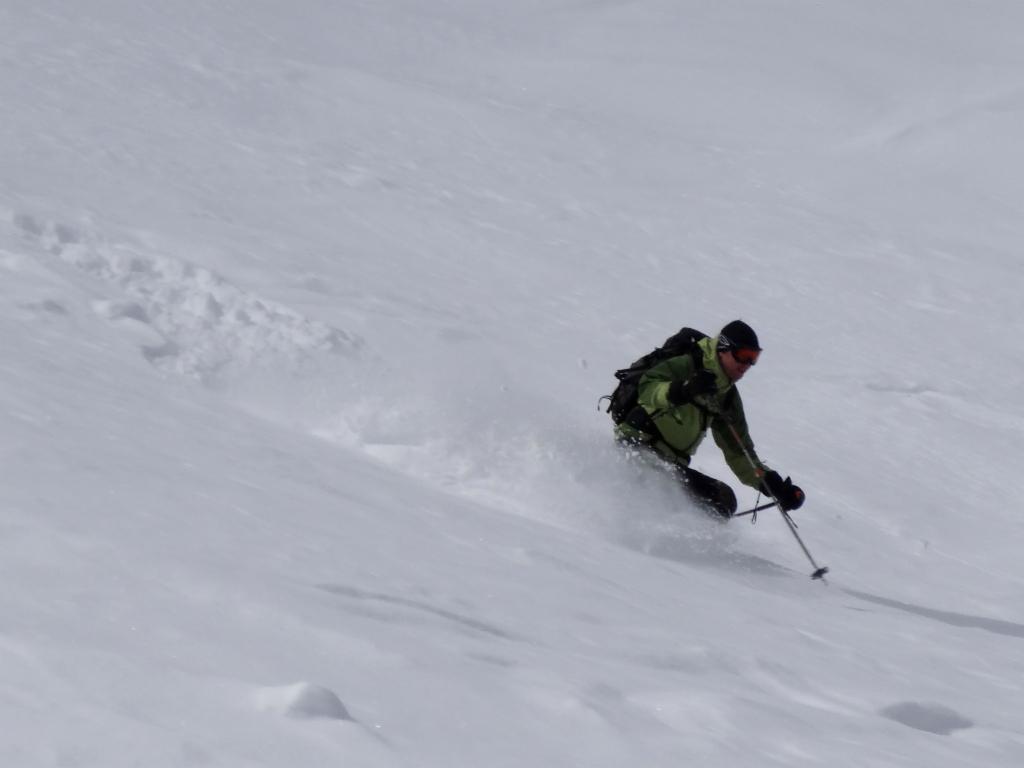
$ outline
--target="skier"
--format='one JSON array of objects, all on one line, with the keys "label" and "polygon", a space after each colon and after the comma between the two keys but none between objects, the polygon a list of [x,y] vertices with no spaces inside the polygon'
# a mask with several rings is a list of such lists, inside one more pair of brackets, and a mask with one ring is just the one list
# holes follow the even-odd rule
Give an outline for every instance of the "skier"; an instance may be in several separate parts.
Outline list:
[{"label": "skier", "polygon": [[767,494],[778,502],[784,511],[795,510],[803,504],[805,494],[792,481],[766,466],[758,457],[749,434],[739,393],[735,385],[757,361],[762,351],[755,331],[743,320],[734,320],[723,327],[718,336],[699,338],[688,353],[671,357],[656,364],[642,375],[637,386],[637,403],[615,427],[618,439],[628,444],[652,450],[676,469],[688,494],[701,506],[727,520],[737,512],[737,500],[734,491],[725,483],[690,468],[690,461],[709,429],[732,471],[742,483]]}]

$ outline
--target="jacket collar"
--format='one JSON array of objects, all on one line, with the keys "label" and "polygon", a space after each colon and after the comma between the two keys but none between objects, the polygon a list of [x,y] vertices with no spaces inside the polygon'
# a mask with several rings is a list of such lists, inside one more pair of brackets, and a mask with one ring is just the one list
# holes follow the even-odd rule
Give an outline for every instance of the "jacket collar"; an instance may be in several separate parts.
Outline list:
[{"label": "jacket collar", "polygon": [[717,339],[714,337],[707,337],[698,342],[698,346],[701,350],[703,363],[704,367],[715,374],[719,392],[724,392],[733,386],[733,382],[727,376],[719,361],[716,346]]}]

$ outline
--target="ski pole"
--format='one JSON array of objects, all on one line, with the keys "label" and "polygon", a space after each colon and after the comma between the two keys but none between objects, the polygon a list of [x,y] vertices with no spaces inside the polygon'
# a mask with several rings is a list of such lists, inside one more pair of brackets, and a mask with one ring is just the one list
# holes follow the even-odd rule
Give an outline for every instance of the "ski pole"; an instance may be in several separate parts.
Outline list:
[{"label": "ski pole", "polygon": [[732,515],[733,518],[744,516],[754,515],[758,512],[775,507],[777,502],[773,501],[755,507],[749,510]]},{"label": "ski pole", "polygon": [[796,525],[786,511],[779,504],[779,509],[782,516],[808,559],[816,570],[811,575],[811,579],[820,579],[824,581],[824,577],[829,571],[828,567],[819,567],[799,535],[796,530]]},{"label": "ski pole", "polygon": [[[765,506],[776,506],[779,510],[788,527],[815,570],[811,573],[811,578],[824,581],[824,577],[830,570],[826,567],[818,566],[813,557],[797,532],[797,527],[778,499],[774,499],[772,504]],[[741,451],[755,472],[761,472],[731,421],[720,414]]]}]

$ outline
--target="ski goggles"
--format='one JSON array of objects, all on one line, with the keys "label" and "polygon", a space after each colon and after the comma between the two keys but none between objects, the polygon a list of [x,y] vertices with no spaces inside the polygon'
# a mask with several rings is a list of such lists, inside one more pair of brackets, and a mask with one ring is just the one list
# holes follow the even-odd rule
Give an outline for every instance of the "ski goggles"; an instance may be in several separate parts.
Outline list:
[{"label": "ski goggles", "polygon": [[748,366],[752,366],[756,364],[760,355],[760,350],[748,348],[736,348],[731,350],[732,357],[739,363]]}]

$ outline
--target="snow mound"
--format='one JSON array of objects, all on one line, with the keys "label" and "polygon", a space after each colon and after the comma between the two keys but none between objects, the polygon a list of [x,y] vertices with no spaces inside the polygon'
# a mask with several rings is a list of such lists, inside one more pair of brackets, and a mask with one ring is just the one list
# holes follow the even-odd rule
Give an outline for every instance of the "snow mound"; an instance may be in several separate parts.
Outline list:
[{"label": "snow mound", "polygon": [[329,719],[347,721],[353,720],[341,700],[334,692],[327,688],[303,682],[297,684],[281,687],[270,687],[261,689],[256,696],[257,705],[260,710],[298,719]]}]

